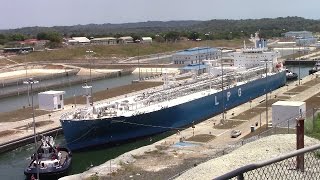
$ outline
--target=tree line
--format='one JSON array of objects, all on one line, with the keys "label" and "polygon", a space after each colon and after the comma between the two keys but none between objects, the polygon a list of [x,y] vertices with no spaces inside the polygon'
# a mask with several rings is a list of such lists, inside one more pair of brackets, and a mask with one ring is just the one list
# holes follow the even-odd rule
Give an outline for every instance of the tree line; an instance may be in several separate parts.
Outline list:
[{"label": "tree line", "polygon": [[286,31],[300,31],[305,30],[313,32],[320,32],[320,20],[307,19],[300,17],[281,17],[277,18],[250,19],[240,20],[225,20],[217,19],[206,21],[170,21],[166,22],[156,21],[151,21],[139,23],[111,24],[103,24],[99,25],[95,24],[70,26],[40,27],[31,27],[7,30],[0,30],[0,44],[3,45],[11,41],[19,41],[30,38],[44,39],[48,40],[52,43],[61,44],[63,37],[68,37],[85,36],[89,38],[96,37],[112,37],[131,36],[135,39],[139,39],[144,36],[151,36],[155,41],[162,42],[174,42],[183,38],[194,40],[199,39],[205,40],[222,39],[230,40],[236,38],[246,38],[255,32],[260,30],[261,35],[266,38],[282,36]]}]

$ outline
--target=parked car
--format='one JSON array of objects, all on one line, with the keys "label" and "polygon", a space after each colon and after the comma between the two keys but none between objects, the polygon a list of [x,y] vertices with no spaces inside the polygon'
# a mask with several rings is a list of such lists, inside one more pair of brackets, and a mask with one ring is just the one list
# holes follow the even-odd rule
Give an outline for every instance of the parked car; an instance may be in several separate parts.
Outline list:
[{"label": "parked car", "polygon": [[239,130],[232,130],[231,133],[231,138],[236,138],[241,135],[241,131]]}]

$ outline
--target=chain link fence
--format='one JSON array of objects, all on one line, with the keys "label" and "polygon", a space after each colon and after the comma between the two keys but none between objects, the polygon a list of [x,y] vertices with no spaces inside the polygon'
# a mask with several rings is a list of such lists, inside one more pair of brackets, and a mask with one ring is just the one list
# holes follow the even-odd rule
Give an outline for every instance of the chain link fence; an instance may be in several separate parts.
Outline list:
[{"label": "chain link fence", "polygon": [[[227,179],[236,179],[240,180],[245,179],[288,179],[292,180],[309,179],[320,179],[320,145],[316,145],[308,148],[304,148],[264,162],[251,164],[227,173],[224,175],[214,178],[218,180]],[[320,120],[319,113],[317,108],[313,108],[308,110],[302,115],[294,115],[290,118],[286,120],[274,125],[270,128],[262,132],[257,135],[240,141],[232,145],[233,149],[237,148],[245,144],[256,140],[260,138],[276,134],[296,134],[296,127],[297,119],[304,117],[304,131],[306,135],[314,136],[314,133],[320,132],[319,126],[318,125]],[[303,161],[302,166],[299,162],[298,158]]]},{"label": "chain link fence", "polygon": [[214,178],[216,180],[221,180],[232,179],[236,180],[251,179],[255,179],[259,180],[264,179],[272,179],[279,180],[277,179],[299,180],[303,179],[314,180],[320,179],[320,145],[317,145],[295,151],[294,152],[259,163],[252,164],[242,167],[218,177]]},{"label": "chain link fence", "polygon": [[[320,179],[320,145],[313,146],[315,147],[301,149],[274,159],[265,162],[253,164],[246,166],[242,167],[242,172],[239,171],[239,169],[232,171],[231,177],[230,172],[222,176],[213,179],[221,180],[230,179],[258,179],[256,180],[265,179],[288,179],[292,180],[299,179]],[[231,144],[226,148],[219,150],[205,161],[212,159],[231,153],[234,150],[246,144],[267,136],[278,134],[296,134],[296,125],[297,121],[301,116],[305,118],[304,125],[305,123],[304,129],[306,136],[316,132],[320,131],[320,118],[319,109],[315,108],[311,108],[303,114],[294,115],[290,118],[277,124],[274,124],[256,135],[243,139],[237,142]],[[296,159],[298,155],[303,156],[304,158],[304,171],[297,170],[297,166]],[[175,178],[190,169],[186,169],[186,170],[177,174],[170,179]]]}]

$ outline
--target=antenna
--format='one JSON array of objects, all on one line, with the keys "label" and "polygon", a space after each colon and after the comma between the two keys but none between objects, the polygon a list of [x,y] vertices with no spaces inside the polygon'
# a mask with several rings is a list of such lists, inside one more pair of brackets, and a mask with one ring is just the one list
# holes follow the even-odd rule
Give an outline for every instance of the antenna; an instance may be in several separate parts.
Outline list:
[{"label": "antenna", "polygon": [[167,69],[165,69],[163,74],[164,86],[163,84],[164,88],[165,89],[169,88],[169,78],[168,74]]}]

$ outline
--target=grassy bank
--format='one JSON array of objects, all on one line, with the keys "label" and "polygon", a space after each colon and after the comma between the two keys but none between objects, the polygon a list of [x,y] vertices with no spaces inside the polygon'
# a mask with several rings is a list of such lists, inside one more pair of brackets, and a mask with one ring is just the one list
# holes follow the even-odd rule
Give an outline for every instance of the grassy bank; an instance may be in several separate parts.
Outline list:
[{"label": "grassy bank", "polygon": [[239,38],[234,40],[230,40],[202,41],[198,42],[190,41],[183,41],[175,43],[163,43],[141,44],[112,45],[109,46],[105,45],[98,45],[76,46],[47,51],[38,52],[34,52],[29,54],[25,57],[24,55],[13,57],[12,59],[18,62],[22,62],[29,61],[27,62],[40,61],[68,60],[80,59],[84,59],[88,48],[96,53],[94,56],[99,59],[99,58],[103,59],[104,58],[108,59],[117,58],[123,58],[141,55],[146,55],[166,52],[170,52],[178,50],[181,50],[193,47],[203,46],[222,47],[240,47],[243,42]]},{"label": "grassy bank", "polygon": [[318,113],[314,120],[314,122],[312,119],[305,121],[305,133],[306,135],[320,140],[320,114]]}]

